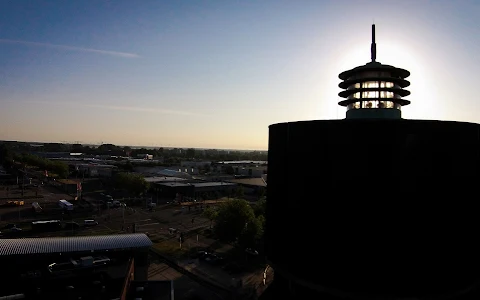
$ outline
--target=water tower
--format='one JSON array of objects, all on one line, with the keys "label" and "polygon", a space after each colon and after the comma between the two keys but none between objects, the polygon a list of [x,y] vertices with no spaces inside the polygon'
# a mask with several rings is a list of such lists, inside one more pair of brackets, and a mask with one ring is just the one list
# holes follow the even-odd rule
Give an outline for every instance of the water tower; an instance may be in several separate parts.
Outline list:
[{"label": "water tower", "polygon": [[347,118],[401,118],[401,107],[410,104],[410,101],[401,98],[407,96],[411,93],[403,88],[410,86],[410,82],[404,79],[410,76],[409,71],[380,63],[376,61],[375,25],[372,26],[371,62],[361,66],[343,72],[338,76],[342,81],[338,86],[345,90],[340,92],[339,96],[346,99],[339,102],[339,105],[347,107]]},{"label": "water tower", "polygon": [[269,183],[267,193],[266,247],[267,258],[275,271],[275,281],[271,288],[278,295],[292,299],[296,297],[324,299],[443,299],[475,290],[480,278],[480,250],[476,238],[480,224],[477,206],[477,186],[480,181],[480,125],[474,123],[430,120],[410,120],[401,118],[401,107],[411,102],[402,98],[408,96],[408,71],[376,62],[375,35],[373,26],[372,61],[365,65],[340,73],[340,96],[346,99],[338,104],[347,107],[346,119],[305,121],[274,124],[269,127]]}]

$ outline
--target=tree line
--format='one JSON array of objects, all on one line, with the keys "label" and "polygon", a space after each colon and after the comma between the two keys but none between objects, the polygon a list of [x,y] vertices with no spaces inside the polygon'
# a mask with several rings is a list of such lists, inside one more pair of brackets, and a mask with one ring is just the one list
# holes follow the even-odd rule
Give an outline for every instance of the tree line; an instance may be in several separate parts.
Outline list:
[{"label": "tree line", "polygon": [[8,147],[4,145],[0,145],[0,160],[2,164],[6,169],[17,168],[21,168],[25,166],[30,166],[39,168],[42,172],[46,170],[53,173],[57,175],[61,178],[67,178],[69,174],[69,168],[67,164],[63,162],[59,161],[55,161],[40,157],[32,154],[24,153],[19,153],[11,151]]},{"label": "tree line", "polygon": [[25,142],[7,141],[1,142],[1,144],[6,146],[15,152],[62,152],[83,153],[87,155],[99,155],[124,156],[136,157],[140,154],[151,154],[156,158],[163,158],[165,163],[176,164],[183,160],[208,160],[215,161],[240,160],[263,161],[267,161],[267,151],[238,151],[232,150],[210,149],[178,148],[166,148],[162,147],[146,149],[147,148],[137,148],[126,146],[119,146],[111,144],[103,144],[98,146],[90,145],[53,143],[34,144]]}]

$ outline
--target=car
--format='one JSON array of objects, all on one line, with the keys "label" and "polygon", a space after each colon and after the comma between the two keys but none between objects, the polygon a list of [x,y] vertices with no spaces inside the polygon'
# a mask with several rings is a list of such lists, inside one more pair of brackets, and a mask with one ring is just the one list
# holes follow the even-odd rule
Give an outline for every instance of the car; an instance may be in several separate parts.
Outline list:
[{"label": "car", "polygon": [[91,227],[89,226],[94,226],[98,225],[98,222],[92,219],[87,219],[89,220],[84,220],[84,226]]},{"label": "car", "polygon": [[258,251],[255,251],[257,250],[251,248],[247,248],[246,250],[245,248],[245,252],[251,255],[257,256],[259,255]]}]

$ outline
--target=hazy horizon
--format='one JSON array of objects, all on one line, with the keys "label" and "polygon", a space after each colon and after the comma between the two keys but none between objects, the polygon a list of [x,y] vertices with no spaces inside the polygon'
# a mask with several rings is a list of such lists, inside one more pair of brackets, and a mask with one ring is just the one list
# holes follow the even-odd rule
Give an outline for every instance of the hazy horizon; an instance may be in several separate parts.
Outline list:
[{"label": "hazy horizon", "polygon": [[[187,149],[192,148],[196,150],[209,150],[232,151],[239,151],[244,152],[253,151],[264,152],[268,152],[268,149],[238,149],[216,148],[208,148],[190,147],[186,147],[176,146],[170,147],[158,145],[150,145],[152,146],[144,145],[132,145],[112,144],[114,145],[120,147],[129,147],[133,149],[138,149],[142,148],[147,149],[156,149],[160,148],[169,149]],[[56,143],[65,144],[80,144],[83,146],[93,146],[98,147],[103,144],[88,143],[74,142],[63,141],[55,142],[29,141],[15,140],[0,140],[0,142],[16,142],[23,143],[40,144]],[[112,143],[102,143],[105,144],[110,144]]]},{"label": "hazy horizon", "polygon": [[470,1],[333,1],[205,1],[95,1],[24,0],[26,1],[0,1],[0,139],[53,142],[67,141],[72,143],[79,141],[85,144],[146,145],[183,148],[267,150],[268,144],[268,126],[275,123],[319,119],[344,119],[345,109],[338,107],[338,73],[366,63],[370,60],[370,26],[374,20],[377,30],[377,61],[410,70],[411,105],[403,109],[403,118],[465,121],[479,123],[477,95],[474,91],[478,75],[475,69],[480,63],[480,28],[477,24],[480,2]]}]

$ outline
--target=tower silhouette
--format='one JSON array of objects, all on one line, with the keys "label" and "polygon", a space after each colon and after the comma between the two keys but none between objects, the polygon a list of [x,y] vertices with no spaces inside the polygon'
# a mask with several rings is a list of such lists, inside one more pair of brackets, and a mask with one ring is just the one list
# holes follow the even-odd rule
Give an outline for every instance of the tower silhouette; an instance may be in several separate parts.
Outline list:
[{"label": "tower silhouette", "polygon": [[347,107],[346,119],[337,120],[317,120],[274,124],[269,126],[269,178],[267,195],[266,242],[266,258],[275,271],[275,280],[266,296],[298,298],[335,299],[443,299],[447,297],[476,300],[476,284],[480,277],[479,247],[475,237],[480,224],[475,197],[480,176],[480,125],[464,122],[401,119],[400,109],[411,102],[402,98],[411,94],[405,89],[410,83],[405,79],[411,74],[406,70],[376,62],[375,26],[372,26],[371,62],[341,73],[340,96],[344,98],[339,104]]}]

